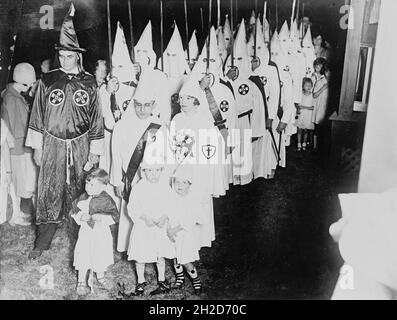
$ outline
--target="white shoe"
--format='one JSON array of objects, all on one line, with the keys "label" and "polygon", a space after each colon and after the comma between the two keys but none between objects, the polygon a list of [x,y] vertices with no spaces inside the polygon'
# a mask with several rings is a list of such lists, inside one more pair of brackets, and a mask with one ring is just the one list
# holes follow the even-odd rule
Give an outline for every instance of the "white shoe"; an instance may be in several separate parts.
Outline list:
[{"label": "white shoe", "polygon": [[18,216],[14,218],[13,218],[9,221],[10,225],[14,226],[15,225],[27,226],[31,224],[30,222],[26,221],[23,217],[19,216]]}]

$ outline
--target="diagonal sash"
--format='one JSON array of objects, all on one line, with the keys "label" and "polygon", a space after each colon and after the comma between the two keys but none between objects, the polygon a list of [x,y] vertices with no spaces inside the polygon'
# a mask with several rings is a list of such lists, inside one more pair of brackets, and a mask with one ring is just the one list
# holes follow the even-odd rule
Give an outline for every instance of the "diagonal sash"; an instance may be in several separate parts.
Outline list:
[{"label": "diagonal sash", "polygon": [[235,98],[235,96],[233,88],[229,81],[226,81],[222,79],[220,79],[220,83],[226,86],[230,89],[232,93],[234,98]]},{"label": "diagonal sash", "polygon": [[150,124],[143,134],[138,142],[134,151],[131,157],[127,170],[123,176],[124,187],[123,194],[123,199],[128,203],[131,190],[131,185],[137,171],[143,159],[144,153],[146,147],[147,137],[150,130],[154,134],[161,128],[161,124],[151,123]]},{"label": "diagonal sash", "polygon": [[[264,103],[265,113],[265,119],[267,120],[269,116],[267,102],[267,100],[263,84],[259,76],[250,76],[249,79],[250,80],[257,86],[260,91],[261,92]],[[268,129],[269,132],[271,136],[277,156],[279,162],[280,160],[280,151],[278,150],[273,131],[272,129]]]},{"label": "diagonal sash", "polygon": [[[278,101],[278,111],[277,115],[280,120],[281,120],[283,112],[283,111],[280,105],[281,105],[281,87],[280,89]],[[279,81],[280,81],[280,75],[278,67],[274,62],[270,61],[269,64],[271,66],[275,67],[276,69]]]}]

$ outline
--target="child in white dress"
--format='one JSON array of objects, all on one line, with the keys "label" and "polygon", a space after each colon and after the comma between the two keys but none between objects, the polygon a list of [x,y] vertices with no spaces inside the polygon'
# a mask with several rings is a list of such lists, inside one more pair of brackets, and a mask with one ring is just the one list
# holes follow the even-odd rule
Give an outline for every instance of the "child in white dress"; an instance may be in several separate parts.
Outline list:
[{"label": "child in white dress", "polygon": [[[298,151],[304,150],[305,152],[307,146],[309,131],[314,130],[314,124],[312,121],[312,116],[314,107],[314,103],[312,94],[313,84],[312,80],[309,78],[303,78],[303,89],[301,102],[298,109],[298,122],[297,120],[298,133],[297,137],[298,143]],[[303,144],[302,141],[302,136],[303,138]]]},{"label": "child in white dress", "polygon": [[167,199],[169,188],[165,179],[161,179],[164,169],[164,165],[160,164],[149,164],[144,159],[141,164],[142,178],[132,189],[129,202],[127,207],[128,213],[134,224],[131,233],[128,251],[128,260],[132,260],[136,261],[137,283],[134,294],[138,296],[143,295],[146,284],[144,273],[146,263],[156,263],[158,274],[158,287],[150,293],[152,295],[169,292],[170,286],[165,277],[165,258],[171,259],[175,258],[175,250],[171,242],[167,237],[166,226],[168,220]]},{"label": "child in white dress", "polygon": [[193,263],[199,260],[200,238],[200,232],[202,220],[200,210],[200,205],[197,204],[200,198],[196,195],[193,185],[192,187],[193,177],[192,168],[187,165],[183,165],[177,169],[171,179],[172,192],[170,199],[169,221],[167,227],[167,234],[169,238],[174,244],[176,251],[176,257],[174,266],[176,273],[176,288],[181,288],[185,280],[182,266],[184,266],[192,281],[195,294],[201,295],[202,285],[196,269]]},{"label": "child in white dress", "polygon": [[78,237],[74,251],[74,258],[73,265],[78,272],[78,277],[77,292],[80,296],[88,292],[88,288],[86,279],[88,270],[95,272],[101,288],[107,289],[108,285],[105,279],[105,272],[108,267],[114,263],[113,250],[113,240],[110,226],[118,222],[118,213],[116,205],[111,196],[105,191],[109,180],[108,174],[102,169],[96,169],[87,175],[85,188],[86,192],[76,200],[73,204],[71,212],[72,217],[80,227]]}]

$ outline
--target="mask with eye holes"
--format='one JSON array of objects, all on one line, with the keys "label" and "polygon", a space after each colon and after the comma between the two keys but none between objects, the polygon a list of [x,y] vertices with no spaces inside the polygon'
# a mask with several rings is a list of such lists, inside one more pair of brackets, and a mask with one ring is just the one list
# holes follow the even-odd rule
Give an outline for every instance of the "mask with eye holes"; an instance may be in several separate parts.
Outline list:
[{"label": "mask with eye holes", "polygon": [[171,38],[162,56],[159,60],[158,65],[161,65],[161,59],[164,58],[164,72],[170,79],[170,77],[174,78],[178,78],[182,77],[185,73],[187,74],[191,71],[186,60],[181,37],[178,27],[176,23],[174,23],[174,30]]},{"label": "mask with eye holes", "polygon": [[245,24],[244,19],[242,19],[234,44],[233,51],[233,64],[232,59],[231,53],[226,61],[224,71],[226,75],[233,66],[237,69],[238,77],[243,77],[248,78],[251,72],[251,64],[246,41],[245,39],[246,35]]},{"label": "mask with eye holes", "polygon": [[[265,38],[262,31],[262,27],[259,17],[257,20],[257,30],[256,53],[256,59],[259,64],[258,68],[254,71],[257,73],[263,73],[263,69],[269,64],[270,56],[270,54],[264,40]],[[254,49],[255,43],[254,38],[254,34],[251,34],[248,44],[250,58],[253,59],[255,55],[255,51]]]},{"label": "mask with eye holes", "polygon": [[221,63],[219,56],[217,41],[216,34],[214,27],[212,27],[210,31],[210,42],[209,59],[207,56],[207,45],[208,41],[205,42],[204,46],[200,55],[192,71],[191,76],[192,76],[198,79],[202,79],[206,75],[210,75],[211,79],[210,88],[214,85],[219,82],[219,66]]},{"label": "mask with eye holes", "polygon": [[156,64],[156,55],[153,49],[152,30],[151,22],[150,19],[144,30],[138,42],[134,47],[136,64],[138,62],[142,69],[144,69],[147,67],[154,68]]},{"label": "mask with eye holes", "polygon": [[199,53],[198,45],[197,43],[196,30],[194,30],[192,34],[191,38],[188,45],[189,47],[189,60],[188,57],[187,50],[185,51],[185,55],[186,61],[190,64],[191,68],[192,69],[197,61]]}]

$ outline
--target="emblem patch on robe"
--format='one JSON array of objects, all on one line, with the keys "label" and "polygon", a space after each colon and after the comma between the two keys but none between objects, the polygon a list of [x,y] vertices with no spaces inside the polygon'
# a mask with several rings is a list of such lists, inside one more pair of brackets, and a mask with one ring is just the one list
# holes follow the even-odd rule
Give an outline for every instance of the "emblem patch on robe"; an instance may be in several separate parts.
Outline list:
[{"label": "emblem patch on robe", "polygon": [[84,90],[78,90],[74,93],[73,98],[73,100],[77,106],[83,106],[87,104],[89,100],[89,96],[87,92]]},{"label": "emblem patch on robe", "polygon": [[125,111],[130,103],[131,100],[129,99],[130,100],[125,100],[122,105],[123,112],[124,111]]},{"label": "emblem patch on robe", "polygon": [[216,150],[216,147],[212,145],[208,144],[202,146],[202,152],[204,156],[208,159],[212,158],[215,154]]},{"label": "emblem patch on robe", "polygon": [[148,139],[149,137],[151,141],[154,142],[155,142],[157,138],[156,136],[157,130],[149,130],[148,133]]},{"label": "emblem patch on robe", "polygon": [[64,99],[65,99],[65,95],[63,91],[59,89],[55,89],[50,93],[49,98],[49,100],[50,104],[54,106],[58,106],[63,103]]},{"label": "emblem patch on robe", "polygon": [[220,103],[220,108],[222,112],[227,112],[229,109],[229,105],[228,101],[224,100]]},{"label": "emblem patch on robe", "polygon": [[239,94],[242,95],[246,95],[249,91],[249,86],[245,84],[241,84],[239,88],[238,89]]},{"label": "emblem patch on robe", "polygon": [[174,93],[171,97],[171,103],[175,104],[179,104],[179,95],[178,93]]},{"label": "emblem patch on robe", "polygon": [[265,76],[261,76],[260,78],[264,86],[267,84],[267,77]]}]

